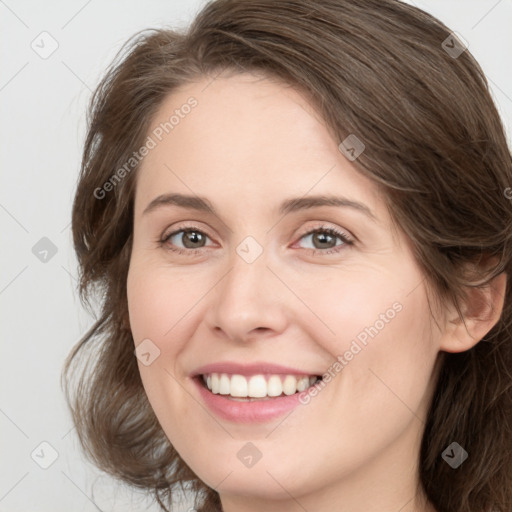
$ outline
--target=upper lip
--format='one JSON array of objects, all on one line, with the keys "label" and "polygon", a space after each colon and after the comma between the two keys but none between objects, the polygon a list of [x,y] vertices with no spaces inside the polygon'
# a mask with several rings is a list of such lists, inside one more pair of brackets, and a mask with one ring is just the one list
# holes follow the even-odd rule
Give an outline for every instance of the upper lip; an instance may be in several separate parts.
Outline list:
[{"label": "upper lip", "polygon": [[201,375],[215,373],[237,374],[247,376],[259,374],[278,374],[305,375],[316,376],[321,375],[321,372],[312,372],[308,371],[267,362],[253,363],[248,364],[231,362],[217,362],[196,368],[189,376],[194,377]]}]

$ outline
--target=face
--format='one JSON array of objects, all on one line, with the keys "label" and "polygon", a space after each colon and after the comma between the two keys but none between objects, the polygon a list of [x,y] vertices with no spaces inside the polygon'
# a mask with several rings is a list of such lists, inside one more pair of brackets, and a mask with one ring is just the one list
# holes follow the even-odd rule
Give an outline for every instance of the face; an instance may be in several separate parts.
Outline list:
[{"label": "face", "polygon": [[[395,231],[380,191],[344,156],[315,111],[297,91],[288,86],[247,74],[190,83],[166,97],[147,134],[156,142],[142,162],[136,188],[133,247],[128,278],[129,317],[135,345],[145,354],[138,362],[144,389],[165,433],[181,456],[200,478],[227,499],[241,495],[265,499],[324,496],[346,485],[346,499],[362,480],[396,478],[406,482],[415,467],[439,347],[426,296],[424,277],[413,258],[411,246],[401,231]],[[262,384],[262,374],[269,394],[279,380],[284,396],[251,401],[230,398],[222,393],[243,394],[245,386],[256,395]],[[207,391],[196,374],[219,374],[220,392]],[[299,384],[299,393],[293,393],[293,376],[323,376],[323,382]],[[172,129],[162,135],[162,126],[178,108],[182,113]],[[176,194],[203,199],[212,211],[200,207],[203,203],[176,199]],[[318,198],[338,198],[324,205]],[[218,363],[227,366],[203,367]]]}]

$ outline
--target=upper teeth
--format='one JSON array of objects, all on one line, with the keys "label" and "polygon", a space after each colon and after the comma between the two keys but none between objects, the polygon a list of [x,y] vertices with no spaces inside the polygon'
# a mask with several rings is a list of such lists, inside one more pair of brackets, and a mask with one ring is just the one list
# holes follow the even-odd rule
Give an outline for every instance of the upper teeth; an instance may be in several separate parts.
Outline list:
[{"label": "upper teeth", "polygon": [[317,377],[313,376],[305,376],[297,378],[295,375],[287,375],[282,377],[278,375],[269,375],[268,380],[264,374],[253,375],[248,380],[245,376],[237,374],[229,375],[225,373],[220,374],[216,373],[204,375],[202,377],[208,388],[215,394],[230,395],[234,397],[251,397],[256,398],[269,396],[270,397],[275,397],[282,394],[289,395],[303,391],[316,382]]}]

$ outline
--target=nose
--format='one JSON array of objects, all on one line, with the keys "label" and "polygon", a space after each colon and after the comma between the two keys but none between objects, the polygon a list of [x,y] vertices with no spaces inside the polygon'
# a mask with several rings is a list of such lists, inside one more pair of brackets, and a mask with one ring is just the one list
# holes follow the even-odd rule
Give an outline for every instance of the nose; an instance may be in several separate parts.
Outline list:
[{"label": "nose", "polygon": [[285,331],[287,320],[286,309],[282,298],[286,296],[284,286],[269,267],[266,250],[254,261],[250,263],[244,260],[235,250],[227,272],[214,288],[215,292],[211,295],[207,319],[210,329],[217,331],[217,335],[222,334],[225,338],[238,342],[246,342],[257,337],[269,337]]}]

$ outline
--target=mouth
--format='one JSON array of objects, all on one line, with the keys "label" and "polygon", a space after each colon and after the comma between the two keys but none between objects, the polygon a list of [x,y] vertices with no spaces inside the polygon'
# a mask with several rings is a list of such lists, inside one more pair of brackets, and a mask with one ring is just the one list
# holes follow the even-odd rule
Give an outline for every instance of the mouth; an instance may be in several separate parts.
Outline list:
[{"label": "mouth", "polygon": [[[218,361],[195,369],[189,377],[194,384],[200,403],[210,410],[217,418],[237,424],[255,424],[277,419],[301,405],[308,405],[310,396],[316,396],[319,390],[314,388],[326,386],[321,375],[317,375],[315,371],[310,373],[301,365],[297,368],[264,361],[254,361],[250,363],[227,361]],[[314,405],[306,407],[308,412],[321,406],[323,400],[315,400]]]},{"label": "mouth", "polygon": [[323,380],[322,376],[316,375],[267,374],[256,374],[251,376],[245,375],[212,372],[212,373],[196,375],[194,378],[201,387],[214,395],[220,395],[229,400],[240,402],[268,401],[299,394]]},{"label": "mouth", "polygon": [[[323,379],[316,376],[260,374],[245,377],[238,374],[199,374],[191,378],[205,406],[220,419],[239,424],[259,424],[276,419],[305,403],[301,396]],[[279,378],[280,390],[276,378]]]}]

